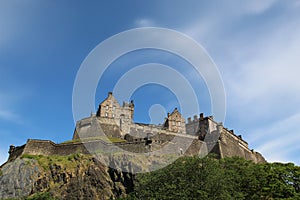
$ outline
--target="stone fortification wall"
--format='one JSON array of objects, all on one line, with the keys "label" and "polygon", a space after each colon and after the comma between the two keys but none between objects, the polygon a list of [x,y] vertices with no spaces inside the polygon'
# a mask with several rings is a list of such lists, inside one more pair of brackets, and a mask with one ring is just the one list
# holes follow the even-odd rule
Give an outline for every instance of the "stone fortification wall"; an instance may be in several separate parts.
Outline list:
[{"label": "stone fortification wall", "polygon": [[[124,150],[132,152],[148,152],[148,148],[145,145],[145,141],[122,142],[116,143],[112,143],[106,142],[102,140],[98,140],[87,142],[82,143],[80,142],[76,143],[62,144],[55,144],[54,142],[47,140],[28,140],[26,144],[20,147],[16,147],[14,150],[10,152],[9,161],[11,161],[21,156],[26,154],[33,155],[42,155],[46,156],[55,155],[65,156],[70,155],[77,153],[89,154],[94,153],[112,153],[109,151],[120,151]],[[107,148],[111,146],[113,148]]]},{"label": "stone fortification wall", "polygon": [[104,136],[120,138],[122,135],[119,125],[116,123],[117,121],[113,119],[109,118],[98,118],[94,115],[92,116],[79,121],[76,123],[76,127],[73,136],[73,140],[77,140],[81,138],[101,137]]},{"label": "stone fortification wall", "polygon": [[204,142],[197,139],[194,139],[192,142],[192,143],[188,148],[185,153],[185,155],[189,156],[198,155],[207,155],[208,153],[207,144]]},{"label": "stone fortification wall", "polygon": [[55,144],[54,142],[47,140],[28,140],[25,146],[24,150],[22,154],[39,155],[46,155],[44,156],[53,155],[63,155],[61,156],[77,153],[88,153],[88,152],[85,147],[82,143],[59,144]]},{"label": "stone fortification wall", "polygon": [[[100,140],[82,143],[56,144],[51,141],[45,140],[30,140],[24,145],[20,147],[16,147],[13,152],[10,153],[9,162],[25,154],[34,155],[45,155],[43,156],[58,155],[64,156],[76,153],[90,154],[94,152],[101,153],[111,153],[111,151],[119,151],[117,152],[127,151],[135,153],[146,153],[150,151],[158,151],[168,143],[168,148],[165,150],[169,152],[167,153],[182,154],[189,156],[196,155],[206,155],[208,152],[207,143],[191,137],[190,138],[181,136],[173,140],[172,135],[158,134],[152,138],[153,142],[150,146],[145,144],[145,140],[141,139],[137,141],[134,140],[130,142],[110,143]],[[262,155],[241,145],[228,137],[224,137],[223,133],[221,138],[210,152],[216,153],[221,158],[234,156],[238,156],[258,163],[266,162]],[[186,150],[183,146],[187,141],[190,144]],[[96,152],[100,149],[102,152]]]},{"label": "stone fortification wall", "polygon": [[[159,133],[152,138],[153,143],[150,145],[146,145],[146,140],[143,138],[133,139],[132,141],[124,142],[112,143],[106,142],[102,140],[98,140],[81,143],[81,142],[65,144],[55,144],[54,142],[47,140],[28,140],[26,144],[20,147],[15,147],[13,151],[10,152],[9,160],[13,160],[25,154],[34,155],[42,155],[46,156],[55,155],[59,155],[63,156],[70,155],[76,153],[90,154],[91,153],[111,153],[111,151],[127,151],[137,153],[145,153],[151,151],[160,150],[164,145],[169,144],[169,148],[168,150],[170,153],[179,154],[182,152],[186,155],[198,155],[201,150],[206,149],[206,145],[205,142],[200,141],[195,137],[191,137],[182,136],[176,137],[174,141],[175,134],[171,135],[163,134]],[[186,149],[184,147],[184,143],[192,144]],[[180,150],[182,146],[183,150]]]},{"label": "stone fortification wall", "polygon": [[256,163],[262,163],[266,162],[262,155],[248,148],[248,144],[242,141],[235,138],[231,134],[227,132],[223,133],[222,132],[221,135],[220,139],[217,143],[217,147],[213,150],[223,158],[225,157],[229,157],[236,156],[244,158],[247,160],[251,160],[255,162]]},{"label": "stone fortification wall", "polygon": [[[81,143],[57,144],[47,140],[30,140],[24,145],[20,147],[11,147],[9,160],[12,160],[24,154],[41,155],[68,155],[76,153],[81,153],[88,154],[91,152],[105,151],[105,149],[109,149],[106,153],[111,153],[109,152],[115,145],[115,151],[124,151],[144,153],[144,152],[165,150],[171,153],[179,154],[192,155],[206,154],[210,152],[216,153],[219,157],[238,156],[256,162],[265,162],[264,158],[258,153],[248,148],[248,143],[239,136],[235,135],[233,131],[225,128],[220,124],[214,121],[212,117],[204,117],[202,113],[199,119],[196,115],[193,120],[189,119],[186,125],[187,134],[182,134],[173,132],[162,126],[155,125],[129,122],[131,123],[126,124],[129,134],[123,134],[115,119],[109,118],[102,118],[95,115],[78,121],[74,132],[73,139],[88,138],[94,137],[93,141]],[[105,135],[109,137],[120,138],[124,136],[127,142],[111,143],[102,139]]]}]

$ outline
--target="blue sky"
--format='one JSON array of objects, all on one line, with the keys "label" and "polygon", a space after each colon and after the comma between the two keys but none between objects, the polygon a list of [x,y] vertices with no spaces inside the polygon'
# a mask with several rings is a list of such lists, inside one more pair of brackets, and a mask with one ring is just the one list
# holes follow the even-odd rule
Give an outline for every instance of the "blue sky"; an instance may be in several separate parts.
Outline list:
[{"label": "blue sky", "polygon": [[[221,1],[99,1],[50,1],[45,0],[9,1],[0,0],[0,164],[6,160],[9,144],[22,145],[30,138],[49,139],[59,143],[72,137],[74,126],[72,111],[72,91],[77,72],[86,56],[102,41],[120,32],[133,28],[152,26],[174,29],[192,37],[204,47],[217,65],[223,80],[226,92],[226,106],[227,110],[225,126],[242,135],[249,143],[250,147],[259,151],[270,161],[294,162],[300,165],[299,150],[300,132],[298,128],[300,121],[300,84],[299,80],[300,68],[300,1],[294,0],[281,1],[277,0]],[[103,100],[127,67],[152,62],[164,63],[178,69],[184,69],[189,66],[185,61],[166,52],[151,50],[140,52],[132,52],[115,61],[99,82],[95,100],[98,104]],[[136,110],[135,120],[142,122],[156,122],[160,120],[151,119],[151,111],[160,108],[157,104],[164,106],[166,112],[160,112],[160,116],[171,111],[178,103],[175,96],[166,88],[156,85],[147,85],[138,89],[131,97],[135,100]],[[200,109],[207,115],[211,114],[210,98],[205,84],[199,76],[197,80],[191,79],[200,100]]]}]

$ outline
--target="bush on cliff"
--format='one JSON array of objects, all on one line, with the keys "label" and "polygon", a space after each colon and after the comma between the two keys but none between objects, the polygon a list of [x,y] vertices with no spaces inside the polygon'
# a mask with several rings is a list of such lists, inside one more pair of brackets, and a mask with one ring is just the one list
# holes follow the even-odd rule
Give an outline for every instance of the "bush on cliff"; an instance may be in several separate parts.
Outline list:
[{"label": "bush on cliff", "polygon": [[53,197],[50,193],[46,192],[42,193],[37,193],[33,195],[30,197],[25,198],[25,200],[58,200],[58,199]]}]

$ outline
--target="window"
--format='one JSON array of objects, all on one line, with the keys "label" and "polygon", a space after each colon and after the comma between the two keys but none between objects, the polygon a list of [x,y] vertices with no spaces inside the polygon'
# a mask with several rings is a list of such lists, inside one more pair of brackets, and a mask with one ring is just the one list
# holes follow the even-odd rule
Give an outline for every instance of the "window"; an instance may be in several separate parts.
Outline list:
[{"label": "window", "polygon": [[178,122],[178,126],[181,126],[181,122]]},{"label": "window", "polygon": [[113,110],[117,109],[116,108],[116,106],[113,106]]},{"label": "window", "polygon": [[106,110],[108,110],[109,106],[107,104],[106,106]]},{"label": "window", "polygon": [[106,111],[105,116],[106,117],[108,117],[108,113]]},{"label": "window", "polygon": [[115,114],[113,114],[112,116],[114,119],[115,115]]}]

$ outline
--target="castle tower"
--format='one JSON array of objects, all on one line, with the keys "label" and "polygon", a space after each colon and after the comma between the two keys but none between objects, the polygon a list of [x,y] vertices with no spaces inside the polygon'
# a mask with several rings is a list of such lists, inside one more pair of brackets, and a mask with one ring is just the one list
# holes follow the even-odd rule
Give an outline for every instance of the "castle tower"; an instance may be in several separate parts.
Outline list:
[{"label": "castle tower", "polygon": [[185,121],[181,114],[176,107],[172,113],[168,113],[168,116],[164,124],[164,127],[168,128],[168,130],[174,132],[178,133],[182,133],[185,134],[186,132]]},{"label": "castle tower", "polygon": [[97,117],[114,118],[118,118],[119,116],[118,114],[121,108],[120,104],[118,102],[112,94],[112,92],[110,92],[109,91],[108,96],[102,103],[100,103],[96,116],[97,114]]},{"label": "castle tower", "polygon": [[113,119],[112,121],[119,126],[122,132],[122,134],[125,134],[129,132],[130,126],[133,121],[134,113],[134,104],[132,100],[130,103],[124,101],[122,107],[110,91],[107,98],[101,103],[100,103],[96,116],[102,118]]}]

